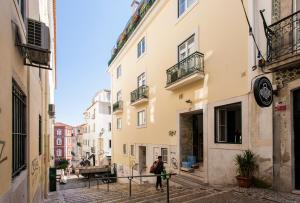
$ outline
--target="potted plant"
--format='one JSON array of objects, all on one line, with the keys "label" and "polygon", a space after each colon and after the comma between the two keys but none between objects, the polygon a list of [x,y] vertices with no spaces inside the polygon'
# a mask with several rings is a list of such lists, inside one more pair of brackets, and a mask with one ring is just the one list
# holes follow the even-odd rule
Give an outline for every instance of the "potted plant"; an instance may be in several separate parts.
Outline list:
[{"label": "potted plant", "polygon": [[256,162],[255,155],[251,150],[247,150],[242,153],[243,154],[238,154],[236,155],[234,160],[237,167],[237,171],[238,175],[237,174],[236,178],[240,187],[244,187],[247,188],[251,186],[254,171],[256,167]]}]

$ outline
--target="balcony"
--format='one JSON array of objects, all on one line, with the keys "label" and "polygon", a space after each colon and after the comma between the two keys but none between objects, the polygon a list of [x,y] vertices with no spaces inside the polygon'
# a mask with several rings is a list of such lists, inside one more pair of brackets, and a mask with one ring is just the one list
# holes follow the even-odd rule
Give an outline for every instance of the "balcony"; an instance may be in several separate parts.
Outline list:
[{"label": "balcony", "polygon": [[124,112],[123,111],[123,101],[117,101],[117,102],[113,104],[113,114],[116,114]]},{"label": "balcony", "polygon": [[131,92],[131,105],[133,105],[133,106],[148,102],[148,88],[149,90],[148,86],[144,85]]},{"label": "balcony", "polygon": [[166,71],[167,75],[167,79],[166,88],[168,90],[174,90],[191,83],[204,78],[205,74],[204,73],[204,54],[203,54],[199,52],[195,52],[175,65],[170,68]]},{"label": "balcony", "polygon": [[291,65],[295,65],[300,62],[300,22],[299,24],[300,16],[300,10],[274,23],[267,27],[265,27],[266,31],[267,43],[267,64],[266,64],[269,69],[274,69],[283,68]]}]

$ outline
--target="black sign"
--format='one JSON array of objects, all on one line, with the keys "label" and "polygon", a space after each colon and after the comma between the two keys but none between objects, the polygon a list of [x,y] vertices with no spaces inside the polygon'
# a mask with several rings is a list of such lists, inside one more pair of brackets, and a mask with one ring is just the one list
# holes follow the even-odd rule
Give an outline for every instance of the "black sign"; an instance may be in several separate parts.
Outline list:
[{"label": "black sign", "polygon": [[256,80],[254,84],[254,93],[255,99],[257,103],[260,107],[268,107],[272,104],[273,100],[273,89],[272,85],[270,81],[267,77],[263,77],[256,79]]}]

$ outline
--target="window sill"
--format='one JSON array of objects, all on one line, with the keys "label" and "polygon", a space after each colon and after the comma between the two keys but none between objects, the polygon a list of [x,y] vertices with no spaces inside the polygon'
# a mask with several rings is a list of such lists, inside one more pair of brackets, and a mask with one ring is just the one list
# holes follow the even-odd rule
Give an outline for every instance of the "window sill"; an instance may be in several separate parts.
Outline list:
[{"label": "window sill", "polygon": [[139,129],[146,128],[147,126],[145,123],[144,125],[143,125],[138,126],[137,124],[136,128]]},{"label": "window sill", "polygon": [[[182,21],[183,18],[185,18],[185,16],[189,15],[187,14],[191,12],[191,9],[192,11],[195,6],[196,8],[196,5],[200,2],[197,0],[193,5],[188,8],[185,12],[178,17],[177,18],[175,25],[176,25],[181,21]],[[178,13],[177,14],[178,16]]]},{"label": "window sill", "polygon": [[143,59],[146,54],[146,50],[143,54],[138,57],[137,56],[137,61],[135,62],[140,62],[138,61],[142,60],[142,57]]}]

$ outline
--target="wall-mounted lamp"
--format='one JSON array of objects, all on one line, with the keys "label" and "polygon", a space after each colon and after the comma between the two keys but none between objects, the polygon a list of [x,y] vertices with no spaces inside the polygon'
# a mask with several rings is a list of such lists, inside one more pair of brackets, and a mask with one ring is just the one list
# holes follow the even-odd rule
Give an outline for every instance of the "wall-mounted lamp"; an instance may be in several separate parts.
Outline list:
[{"label": "wall-mounted lamp", "polygon": [[186,103],[191,104],[192,104],[192,101],[189,99],[185,101]]}]

